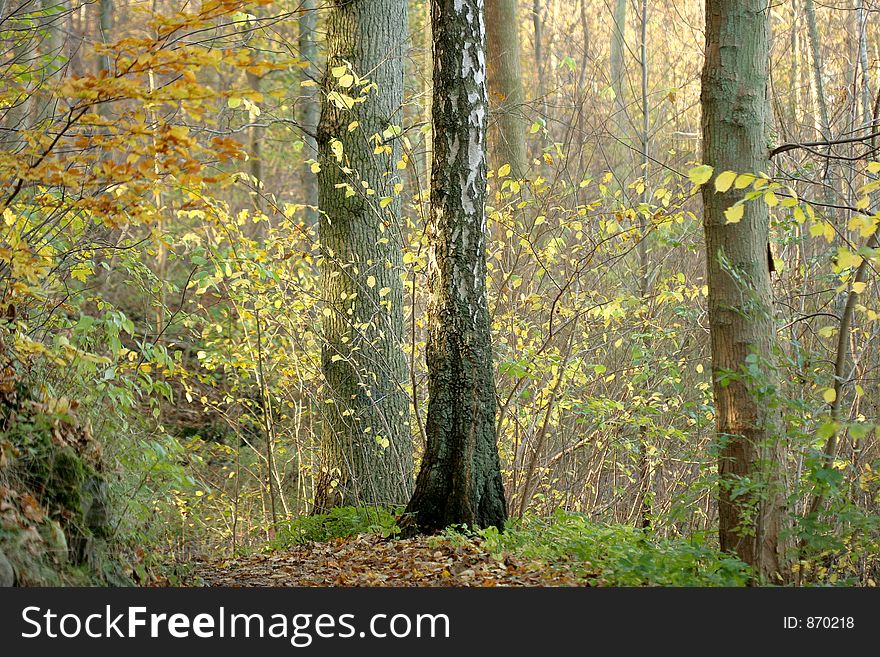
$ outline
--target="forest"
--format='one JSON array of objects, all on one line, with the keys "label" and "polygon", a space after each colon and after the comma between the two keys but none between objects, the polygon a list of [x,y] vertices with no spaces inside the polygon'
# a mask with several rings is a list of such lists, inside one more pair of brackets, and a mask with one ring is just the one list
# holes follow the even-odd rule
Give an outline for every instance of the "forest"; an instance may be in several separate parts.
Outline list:
[{"label": "forest", "polygon": [[223,586],[697,586],[874,587],[880,576],[880,4],[873,0],[124,0],[0,0],[0,586]]}]

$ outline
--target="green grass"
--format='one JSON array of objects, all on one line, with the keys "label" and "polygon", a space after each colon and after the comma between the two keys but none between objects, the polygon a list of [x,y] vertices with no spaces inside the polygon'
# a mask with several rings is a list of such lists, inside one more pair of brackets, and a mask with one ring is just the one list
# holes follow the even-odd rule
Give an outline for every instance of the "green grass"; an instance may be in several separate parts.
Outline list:
[{"label": "green grass", "polygon": [[505,552],[559,566],[573,568],[590,583],[615,586],[744,586],[749,580],[749,567],[734,557],[685,539],[657,539],[644,530],[624,525],[607,525],[593,523],[580,514],[558,510],[550,519],[531,516],[509,522],[503,534],[492,527],[478,532],[490,552],[500,554]]},{"label": "green grass", "polygon": [[387,537],[398,533],[399,529],[396,524],[395,515],[399,510],[374,507],[338,507],[325,514],[300,517],[281,526],[269,547],[273,549],[281,549],[313,542],[320,542],[365,533],[379,534]]}]

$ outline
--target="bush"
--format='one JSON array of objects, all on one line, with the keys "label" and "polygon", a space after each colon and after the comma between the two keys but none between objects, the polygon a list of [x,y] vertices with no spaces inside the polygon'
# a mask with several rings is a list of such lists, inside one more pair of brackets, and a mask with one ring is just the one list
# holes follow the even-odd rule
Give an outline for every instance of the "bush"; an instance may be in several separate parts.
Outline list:
[{"label": "bush", "polygon": [[270,549],[281,549],[313,542],[319,542],[366,533],[379,534],[386,537],[398,534],[399,528],[396,523],[395,510],[376,507],[338,507],[325,514],[300,517],[282,526],[270,544]]}]

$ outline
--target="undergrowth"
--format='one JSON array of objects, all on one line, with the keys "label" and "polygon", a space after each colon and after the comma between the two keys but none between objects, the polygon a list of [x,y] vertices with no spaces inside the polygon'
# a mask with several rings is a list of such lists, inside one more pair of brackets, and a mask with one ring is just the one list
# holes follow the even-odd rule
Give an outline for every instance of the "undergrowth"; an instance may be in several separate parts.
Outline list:
[{"label": "undergrowth", "polygon": [[653,537],[650,532],[626,525],[612,525],[593,523],[581,514],[557,510],[551,518],[545,518],[532,515],[508,523],[503,533],[492,527],[477,532],[488,551],[494,554],[512,553],[522,557],[573,568],[589,583],[613,586],[744,586],[749,580],[749,567],[736,558],[686,539],[665,539]]},{"label": "undergrowth", "polygon": [[303,516],[281,525],[275,537],[269,544],[269,549],[281,549],[313,542],[322,542],[337,538],[342,538],[364,533],[378,534],[387,537],[397,534],[399,530],[396,521],[395,509],[387,509],[379,507],[336,507],[326,514]]},{"label": "undergrowth", "polygon": [[[734,557],[686,539],[662,539],[651,536],[650,532],[624,525],[610,525],[591,522],[586,516],[558,509],[552,517],[529,516],[508,522],[503,533],[492,527],[472,532],[465,527],[450,528],[438,538],[452,543],[478,538],[486,551],[499,558],[506,554],[571,570],[590,584],[612,586],[744,586],[749,580],[749,567]],[[339,507],[326,514],[300,517],[284,525],[267,547],[274,550],[368,533],[390,537],[400,532],[396,520],[399,509]]]}]

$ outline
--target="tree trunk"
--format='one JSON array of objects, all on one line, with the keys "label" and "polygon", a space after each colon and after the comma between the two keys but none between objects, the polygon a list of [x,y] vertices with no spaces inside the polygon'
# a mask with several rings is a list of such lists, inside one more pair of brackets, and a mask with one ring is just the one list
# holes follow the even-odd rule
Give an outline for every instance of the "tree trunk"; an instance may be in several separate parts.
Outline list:
[{"label": "tree trunk", "polygon": [[542,4],[541,0],[533,0],[532,14],[534,35],[534,47],[535,71],[537,78],[537,105],[540,109],[541,116],[546,119],[548,115],[546,92],[544,77],[543,19],[542,10]]},{"label": "tree trunk", "polygon": [[486,285],[485,230],[486,160],[486,123],[487,105],[484,49],[485,33],[482,0],[433,0],[434,66],[433,104],[434,142],[429,236],[431,241],[429,323],[426,349],[428,374],[429,405],[426,429],[427,445],[414,494],[407,508],[408,531],[431,531],[462,522],[472,527],[503,526],[507,514],[495,436],[496,401]]},{"label": "tree trunk", "polygon": [[[262,136],[263,127],[253,126],[250,129],[250,151],[248,155],[249,171],[251,178],[250,182],[253,187],[253,194],[254,210],[257,215],[264,213],[264,198],[265,190],[263,182]],[[262,243],[266,233],[266,222],[262,220],[255,224],[250,222],[247,229],[251,237]],[[248,71],[246,75],[250,88],[255,92],[260,93],[262,86],[262,77]]]},{"label": "tree trunk", "polygon": [[[755,567],[760,576],[775,578],[782,573],[783,559],[780,531],[784,512],[782,476],[778,469],[784,468],[779,411],[771,403],[777,390],[772,350],[774,328],[771,287],[767,261],[769,210],[760,199],[746,204],[745,216],[737,223],[726,224],[725,210],[744,196],[745,189],[718,193],[711,184],[703,186],[713,377],[720,453],[719,532],[721,550],[734,551],[743,561]],[[769,169],[766,137],[769,21],[765,0],[706,0],[706,46],[701,95],[704,160],[718,173],[726,170],[755,173]]]},{"label": "tree trunk", "polygon": [[[301,0],[300,8],[298,44],[300,58],[309,63],[309,67],[303,70],[302,81],[310,80],[309,74],[314,75],[317,70],[318,58],[317,43],[315,37],[317,26],[316,0]],[[299,91],[300,97],[297,106],[297,121],[303,129],[304,151],[306,159],[317,158],[317,147],[315,136],[321,112],[316,86],[301,86]],[[314,227],[318,222],[318,213],[315,209],[319,202],[318,181],[315,175],[306,167],[302,168],[302,201],[307,206],[304,212],[306,224]]]},{"label": "tree trunk", "polygon": [[[615,137],[619,144],[627,143],[627,137],[630,133],[626,105],[624,99],[625,88],[624,84],[625,68],[624,61],[626,50],[626,16],[627,0],[616,0],[613,22],[610,49],[610,69],[611,87],[614,94],[614,111],[613,124],[616,132]],[[620,155],[621,160],[627,157],[624,149],[616,144],[612,151]],[[622,164],[622,160],[613,164],[617,165]],[[622,176],[622,180],[628,176]]]},{"label": "tree trunk", "polygon": [[[112,0],[100,0],[99,5],[99,24],[101,35],[101,40],[103,44],[107,44],[110,40],[113,28],[113,7]],[[110,62],[109,57],[105,54],[99,55],[99,70],[110,71]]]},{"label": "tree trunk", "polygon": [[811,54],[812,76],[816,103],[819,110],[819,121],[818,130],[823,140],[827,141],[831,139],[830,130],[830,123],[822,78],[823,65],[821,47],[818,31],[814,4],[813,0],[804,0],[804,9],[807,22]]},{"label": "tree trunk", "polygon": [[[322,364],[327,396],[321,463],[314,508],[319,512],[338,505],[405,504],[412,489],[412,450],[408,398],[402,387],[408,375],[403,351],[403,309],[402,260],[397,223],[402,207],[394,185],[402,184],[397,167],[401,159],[399,131],[403,98],[404,58],[407,40],[407,0],[337,0],[330,6],[327,24],[328,55],[321,116],[317,136],[320,166],[319,183],[323,291],[325,296]],[[349,106],[347,98],[365,99]],[[362,88],[373,84],[377,86],[362,94]]]},{"label": "tree trunk", "polygon": [[488,65],[488,82],[491,99],[491,108],[497,129],[493,135],[492,166],[495,170],[504,164],[510,164],[512,176],[523,179],[527,170],[526,139],[526,128],[523,111],[524,99],[522,88],[519,39],[516,0],[485,0],[485,11]]}]

